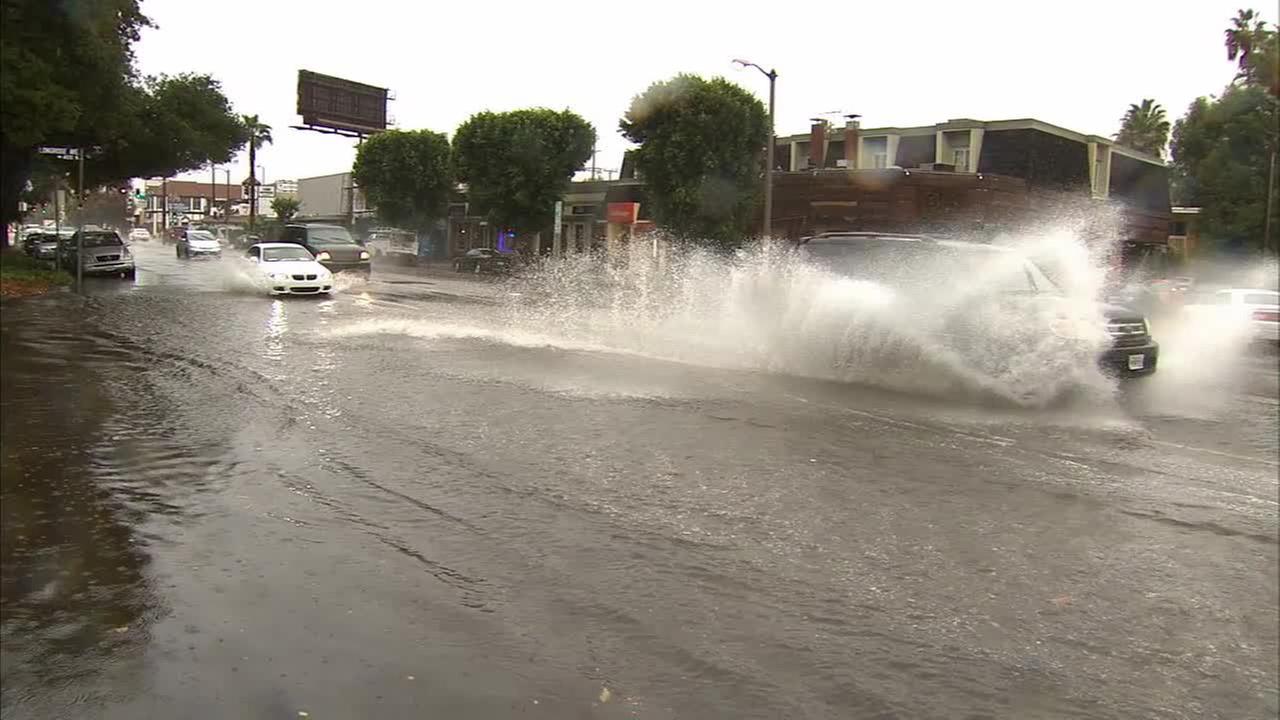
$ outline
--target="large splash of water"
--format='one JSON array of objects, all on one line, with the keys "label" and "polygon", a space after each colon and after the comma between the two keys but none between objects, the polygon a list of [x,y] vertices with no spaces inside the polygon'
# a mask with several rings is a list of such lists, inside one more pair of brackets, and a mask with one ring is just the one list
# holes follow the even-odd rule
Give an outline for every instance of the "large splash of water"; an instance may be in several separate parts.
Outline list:
[{"label": "large splash of water", "polygon": [[[1024,404],[1045,404],[1077,387],[1109,395],[1114,385],[1097,369],[1096,358],[1108,340],[1098,299],[1104,273],[1087,249],[1069,233],[1057,232],[1033,238],[1001,239],[1020,253],[981,253],[981,260],[958,267],[913,267],[911,275],[928,279],[905,287],[833,270],[783,246],[753,247],[729,256],[697,250],[663,249],[639,243],[618,256],[579,255],[545,261],[509,285],[504,317],[507,331],[558,339],[567,346],[606,348],[692,364],[790,374],[934,393],[976,392]],[[1032,257],[1053,268],[1059,291],[1041,296],[999,292],[1022,269],[1022,257]]]}]

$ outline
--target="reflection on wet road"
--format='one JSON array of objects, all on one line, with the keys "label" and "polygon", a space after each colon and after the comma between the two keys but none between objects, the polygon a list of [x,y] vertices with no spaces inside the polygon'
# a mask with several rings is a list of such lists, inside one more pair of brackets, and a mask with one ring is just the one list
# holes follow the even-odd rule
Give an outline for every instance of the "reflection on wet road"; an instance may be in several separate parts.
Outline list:
[{"label": "reflection on wet road", "polygon": [[1277,377],[1275,355],[1248,357],[1230,384],[1189,405],[1187,389],[1139,384],[1114,401],[1040,411],[978,407],[845,384],[677,364],[581,346],[504,325],[492,302],[500,284],[384,273],[328,299],[270,300],[241,288],[221,265],[181,263],[157,243],[141,247],[138,283],[94,282],[86,299],[64,294],[4,305],[3,317],[0,631],[4,718],[134,717],[765,718],[1274,718],[1277,709]]}]

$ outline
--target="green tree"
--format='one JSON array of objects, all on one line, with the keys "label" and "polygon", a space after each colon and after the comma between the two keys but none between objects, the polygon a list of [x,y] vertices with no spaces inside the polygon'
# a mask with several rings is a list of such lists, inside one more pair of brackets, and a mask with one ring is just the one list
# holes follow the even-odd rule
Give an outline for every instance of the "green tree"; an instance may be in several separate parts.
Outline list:
[{"label": "green tree", "polygon": [[271,205],[272,210],[276,215],[277,219],[282,222],[288,222],[296,215],[300,208],[300,203],[296,198],[287,196],[277,196],[272,200]]},{"label": "green tree", "polygon": [[635,98],[619,125],[623,135],[640,146],[636,151],[636,166],[646,181],[655,219],[659,224],[686,239],[730,247],[742,243],[753,224],[763,170],[761,153],[768,140],[768,120],[764,105],[746,90],[720,77],[709,80],[693,75],[683,74],[653,85]]},{"label": "green tree", "polygon": [[1241,10],[1223,33],[1227,59],[1236,63],[1240,72],[1218,98],[1200,97],[1191,104],[1185,116],[1175,123],[1170,144],[1174,202],[1202,207],[1202,230],[1207,240],[1226,246],[1277,251],[1277,218],[1272,218],[1269,238],[1267,234],[1267,199],[1276,194],[1271,171],[1280,142],[1280,89],[1277,85],[1276,63],[1280,61],[1276,27],[1263,22],[1255,10]]},{"label": "green tree", "polygon": [[203,167],[211,163],[228,163],[247,139],[246,129],[234,113],[218,82],[209,76],[197,74],[149,77],[126,91],[122,117],[118,118],[116,131],[100,140],[101,153],[86,161],[86,185],[93,186],[122,181],[132,178],[174,174]]},{"label": "green tree", "polygon": [[100,149],[86,160],[86,188],[113,183],[137,176],[166,175],[228,160],[244,142],[245,134],[216,81],[202,74],[138,79],[133,66],[132,45],[150,22],[140,11],[137,0],[96,0],[70,3],[41,0],[6,0],[0,15],[0,158],[0,223],[17,219],[19,198],[29,182],[39,188],[68,177],[71,163],[39,160],[35,150],[40,145],[94,147]]},{"label": "green tree", "polygon": [[124,104],[124,96],[133,77],[131,45],[150,22],[141,12],[137,0],[101,0],[97,2],[57,3],[46,0],[5,0],[0,16],[0,214],[0,223],[16,220],[19,195],[26,186],[37,146],[44,144],[95,145],[104,131],[110,131]]},{"label": "green tree", "polygon": [[457,178],[468,185],[468,201],[498,225],[524,234],[548,229],[553,220],[554,203],[561,198],[573,176],[590,156],[596,140],[595,130],[587,121],[569,110],[558,111],[542,108],[533,108],[500,113],[484,112],[473,115],[458,128],[453,141],[453,161]]},{"label": "green tree", "polygon": [[1176,203],[1202,206],[1202,231],[1207,238],[1228,245],[1238,245],[1256,250],[1276,245],[1263,242],[1270,155],[1277,144],[1277,100],[1259,85],[1232,84],[1219,99],[1200,98],[1192,103],[1186,115],[1175,124],[1171,148]]},{"label": "green tree", "polygon": [[445,135],[428,130],[405,131],[389,130],[372,136],[359,146],[353,168],[353,177],[377,212],[379,218],[389,224],[416,230],[425,230],[432,221],[444,216],[452,183],[449,142]]},{"label": "green tree", "polygon": [[256,154],[261,147],[272,142],[271,127],[261,122],[258,115],[243,115],[242,121],[249,150],[249,184],[251,188],[250,201],[250,214],[249,227],[253,228],[256,221],[256,191],[258,184],[256,176]]},{"label": "green tree", "polygon": [[1121,128],[1115,136],[1116,142],[1124,146],[1159,157],[1163,156],[1164,148],[1168,141],[1170,125],[1164,108],[1152,99],[1143,99],[1140,104],[1131,104],[1121,120]]},{"label": "green tree", "polygon": [[1280,97],[1280,39],[1274,26],[1269,27],[1256,10],[1241,10],[1231,22],[1231,26],[1224,31],[1224,43],[1227,53],[1227,59],[1238,64],[1237,82],[1243,82],[1268,88],[1273,96]]}]

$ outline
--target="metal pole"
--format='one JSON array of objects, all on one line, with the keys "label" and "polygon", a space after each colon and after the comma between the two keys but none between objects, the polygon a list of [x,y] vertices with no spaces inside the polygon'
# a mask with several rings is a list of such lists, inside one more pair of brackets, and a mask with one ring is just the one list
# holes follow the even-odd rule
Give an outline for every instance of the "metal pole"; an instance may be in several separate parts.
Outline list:
[{"label": "metal pole", "polygon": [[[167,185],[167,177],[162,179],[162,233],[167,235],[168,223],[168,208]],[[164,238],[162,236],[162,243]]]},{"label": "metal pole", "polygon": [[773,192],[773,178],[774,156],[776,152],[775,125],[775,86],[777,75],[776,70],[770,70],[767,74],[769,81],[769,138],[766,153],[765,193],[763,233],[766,238],[770,238],[772,234]]},{"label": "metal pole", "polygon": [[1273,149],[1270,155],[1270,163],[1267,190],[1267,198],[1264,227],[1263,254],[1270,250],[1274,252],[1280,251],[1272,241],[1272,228],[1273,210],[1276,192],[1276,175],[1277,153]]},{"label": "metal pole", "polygon": [[59,256],[62,250],[60,240],[61,236],[60,232],[61,220],[60,197],[61,193],[62,176],[60,172],[55,186],[54,195],[55,217],[55,237],[58,241],[55,251],[53,261],[53,269],[58,270]]},{"label": "metal pole", "polygon": [[[349,218],[349,225],[354,233],[354,226],[355,212],[354,207],[355,185],[354,177],[352,173],[348,173],[349,182],[348,186]],[[362,135],[358,137],[357,148],[361,146],[363,142],[364,136]]]},{"label": "metal pole", "polygon": [[252,234],[256,225],[257,206],[256,193],[256,148],[255,139],[251,136],[249,143],[249,162],[250,166],[249,179],[249,200],[250,204],[249,225],[249,229]]},{"label": "metal pole", "polygon": [[82,256],[83,246],[84,186],[84,148],[78,148],[78,185],[79,205],[77,215],[77,224],[76,281],[77,292],[83,294],[83,260]]},{"label": "metal pole", "polygon": [[213,214],[213,210],[216,203],[216,166],[211,162],[211,177],[210,200],[209,208],[206,214],[208,220],[212,225]]}]

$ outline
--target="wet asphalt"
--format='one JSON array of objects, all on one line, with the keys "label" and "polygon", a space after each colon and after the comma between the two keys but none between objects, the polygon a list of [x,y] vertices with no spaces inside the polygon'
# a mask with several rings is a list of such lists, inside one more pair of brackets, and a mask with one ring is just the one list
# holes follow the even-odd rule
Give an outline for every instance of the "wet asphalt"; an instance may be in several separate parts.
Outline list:
[{"label": "wet asphalt", "polygon": [[987,406],[856,385],[670,363],[507,332],[500,319],[501,282],[382,269],[331,298],[266,299],[213,263],[185,263],[158,243],[140,245],[137,281],[93,279],[84,298],[68,293],[6,303],[0,316],[0,521],[0,713],[6,718],[1264,718],[1278,715],[1278,357],[1264,347],[1230,359],[1169,355],[1170,373],[1126,386],[1114,400],[1040,410]]}]

